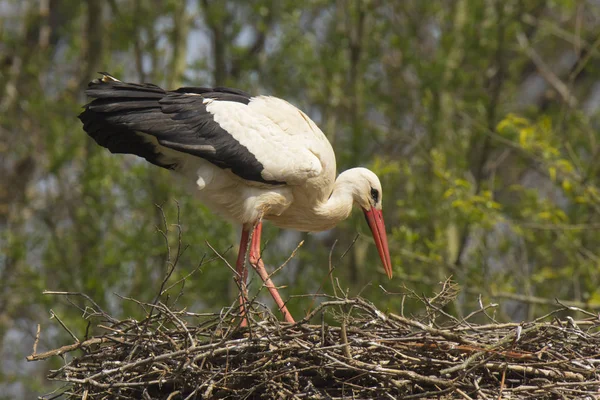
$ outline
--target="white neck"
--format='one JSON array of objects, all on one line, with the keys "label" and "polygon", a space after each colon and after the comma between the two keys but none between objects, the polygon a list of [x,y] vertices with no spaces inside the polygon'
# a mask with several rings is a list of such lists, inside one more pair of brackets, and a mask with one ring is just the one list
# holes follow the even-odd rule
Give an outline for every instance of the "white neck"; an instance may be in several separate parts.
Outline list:
[{"label": "white neck", "polygon": [[355,172],[353,168],[340,174],[335,182],[333,190],[331,195],[327,201],[321,204],[315,209],[315,213],[324,224],[330,227],[324,229],[330,229],[342,221],[348,218],[352,211],[356,189],[355,180]]},{"label": "white neck", "polygon": [[335,182],[330,196],[325,200],[319,203],[306,208],[300,206],[288,208],[285,212],[280,215],[269,217],[277,226],[299,230],[315,232],[331,229],[343,220],[350,216],[354,203],[360,204],[361,200],[361,193],[365,192],[367,187],[369,187],[369,183],[365,181],[365,173],[373,174],[376,180],[377,178],[373,173],[363,168],[355,168],[345,171],[339,175]]},{"label": "white neck", "polygon": [[332,194],[327,201],[321,204],[315,209],[315,213],[322,224],[329,227],[323,229],[328,229],[332,228],[342,221],[348,218],[351,213],[353,205],[353,197],[351,188],[336,181]]}]

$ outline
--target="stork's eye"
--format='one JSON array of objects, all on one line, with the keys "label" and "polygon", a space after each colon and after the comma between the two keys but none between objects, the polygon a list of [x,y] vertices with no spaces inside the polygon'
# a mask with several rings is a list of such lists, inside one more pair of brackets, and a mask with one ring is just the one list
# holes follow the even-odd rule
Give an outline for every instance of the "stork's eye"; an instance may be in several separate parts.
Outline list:
[{"label": "stork's eye", "polygon": [[375,204],[378,203],[379,197],[379,193],[377,189],[371,188],[371,189],[370,193],[373,200],[374,200]]}]

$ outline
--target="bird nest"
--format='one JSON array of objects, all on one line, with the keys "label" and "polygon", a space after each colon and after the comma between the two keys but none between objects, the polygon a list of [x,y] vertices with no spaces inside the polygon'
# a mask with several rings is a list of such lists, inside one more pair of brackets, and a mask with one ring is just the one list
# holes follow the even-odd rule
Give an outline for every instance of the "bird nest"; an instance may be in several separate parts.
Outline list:
[{"label": "bird nest", "polygon": [[[73,335],[74,343],[43,353],[35,352],[27,358],[31,361],[62,356],[64,365],[48,374],[50,380],[64,382],[63,386],[47,398],[70,399],[216,399],[220,398],[251,399],[398,399],[489,399],[600,398],[600,321],[597,315],[577,308],[558,305],[555,311],[532,322],[520,323],[496,323],[488,311],[496,305],[483,306],[464,318],[458,319],[448,314],[435,302],[422,298],[424,315],[420,317],[409,317],[382,311],[363,298],[332,297],[325,300],[304,319],[293,325],[281,322],[259,303],[250,307],[249,328],[240,328],[235,308],[228,308],[216,314],[196,314],[157,302],[150,304],[138,303],[147,310],[147,318],[118,320],[104,313],[89,297],[85,296],[91,304],[86,310],[85,317],[94,321],[104,334],[79,341]],[[566,315],[577,313],[582,319],[576,321]],[[489,319],[489,323],[477,324],[471,321]],[[84,296],[77,293],[59,293],[68,296]]]}]

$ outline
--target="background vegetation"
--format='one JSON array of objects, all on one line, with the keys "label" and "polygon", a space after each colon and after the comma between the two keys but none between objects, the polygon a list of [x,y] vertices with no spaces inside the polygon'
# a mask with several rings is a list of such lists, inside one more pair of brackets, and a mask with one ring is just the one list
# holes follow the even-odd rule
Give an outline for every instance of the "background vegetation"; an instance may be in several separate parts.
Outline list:
[{"label": "background vegetation", "polygon": [[[302,239],[306,241],[295,260],[276,276],[286,296],[332,291],[327,272],[331,253],[335,276],[351,296],[361,293],[380,307],[399,310],[402,298],[382,291],[430,293],[438,282],[450,276],[463,288],[451,311],[459,316],[479,301],[503,302],[496,315],[499,320],[524,320],[542,314],[556,297],[600,308],[599,267],[600,229],[600,137],[597,132],[600,113],[600,2],[593,0],[516,0],[396,1],[154,0],[0,0],[0,355],[0,398],[29,398],[48,389],[43,376],[49,366],[25,364],[39,322],[43,326],[39,350],[58,345],[64,337],[49,319],[49,309],[86,332],[80,318],[64,301],[42,295],[43,289],[84,291],[114,315],[128,316],[140,311],[114,294],[152,301],[166,270],[165,227],[171,244],[177,243],[175,198],[181,206],[181,227],[186,248],[172,280],[195,271],[179,302],[196,311],[215,310],[233,303],[236,291],[230,273],[205,242],[233,262],[239,230],[221,221],[179,187],[168,173],[132,157],[111,155],[88,138],[76,117],[86,100],[82,90],[98,71],[107,71],[124,80],[152,82],[171,89],[181,85],[224,85],[284,97],[307,112],[324,131],[336,149],[339,171],[361,164],[377,171],[384,185],[384,207],[396,277],[390,282],[385,278],[363,219],[356,216],[328,233],[306,235],[269,228],[264,235],[268,241],[264,256],[271,268],[281,264]],[[298,316],[314,306],[314,297],[292,297],[288,306]],[[162,205],[168,221],[166,226],[157,205]],[[404,312],[418,312],[406,303]]]}]

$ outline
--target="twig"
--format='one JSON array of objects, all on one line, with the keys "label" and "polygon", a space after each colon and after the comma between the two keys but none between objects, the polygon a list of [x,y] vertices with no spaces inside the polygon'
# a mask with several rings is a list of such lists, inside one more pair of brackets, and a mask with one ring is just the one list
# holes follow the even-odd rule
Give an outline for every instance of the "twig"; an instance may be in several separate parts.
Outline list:
[{"label": "twig", "polygon": [[39,324],[37,324],[37,329],[35,339],[33,346],[32,356],[33,355],[34,357],[37,353],[37,347],[39,342],[41,330],[41,325]]},{"label": "twig", "polygon": [[77,296],[82,297],[88,301],[93,305],[97,312],[101,313],[102,317],[106,318],[109,322],[114,323],[118,321],[118,320],[112,317],[107,313],[91,298],[86,294],[80,292],[60,291],[54,291],[44,290],[41,294],[48,295],[73,296]]},{"label": "twig", "polygon": [[568,106],[574,107],[578,104],[577,100],[571,92],[566,84],[564,83],[549,69],[541,58],[530,45],[526,35],[518,32],[517,37],[518,42],[525,52],[536,66],[543,77],[559,94]]},{"label": "twig", "polygon": [[99,344],[114,339],[110,339],[102,337],[100,338],[95,338],[89,339],[83,342],[77,342],[73,344],[63,346],[59,348],[55,349],[42,353],[34,353],[26,357],[27,361],[33,361],[44,360],[54,356],[57,356],[62,354],[71,352],[80,348],[88,347],[95,344]]},{"label": "twig", "polygon": [[78,338],[75,335],[62,321],[54,312],[51,308],[50,312],[51,316],[51,319],[56,319],[63,329],[74,339],[76,343],[79,343],[80,342]]},{"label": "twig", "polygon": [[505,384],[506,373],[508,365],[506,364],[504,364],[502,370],[502,375],[500,385],[499,393],[497,399],[497,400],[501,400],[502,398],[502,394]]}]

